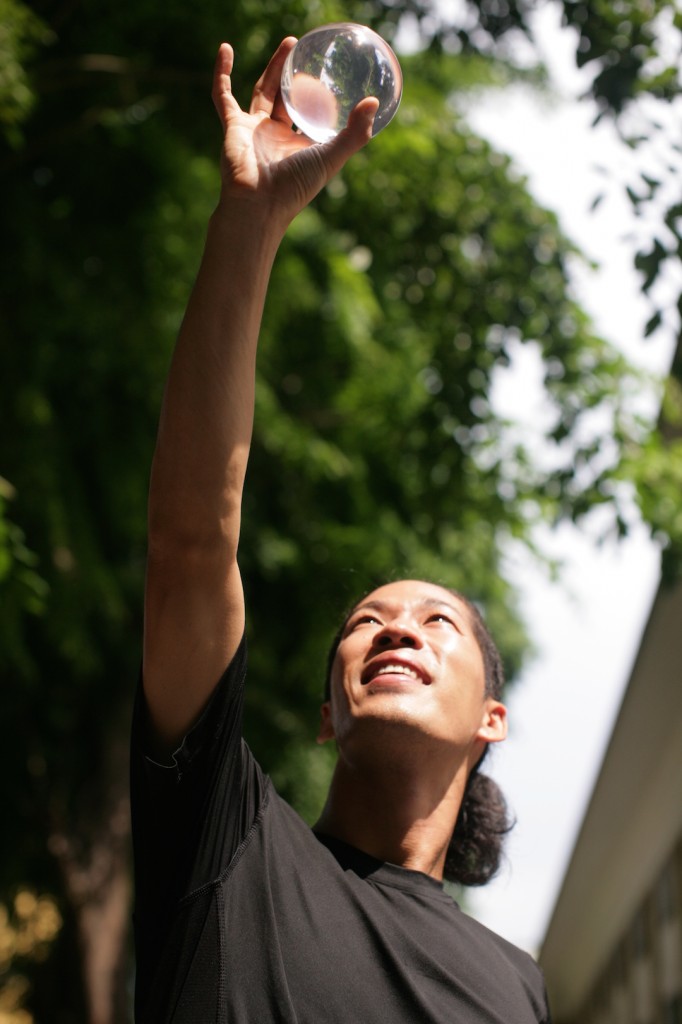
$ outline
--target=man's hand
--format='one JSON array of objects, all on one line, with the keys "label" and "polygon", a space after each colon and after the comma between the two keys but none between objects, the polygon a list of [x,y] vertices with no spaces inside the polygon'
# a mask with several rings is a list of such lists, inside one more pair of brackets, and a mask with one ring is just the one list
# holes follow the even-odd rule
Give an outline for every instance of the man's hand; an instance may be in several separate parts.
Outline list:
[{"label": "man's hand", "polygon": [[293,130],[281,96],[280,85],[282,69],[288,55],[296,43],[296,38],[288,37],[281,43],[254,89],[249,112],[241,110],[231,90],[231,75],[235,53],[228,43],[221,44],[217,57],[213,88],[213,100],[225,131],[221,163],[222,181],[222,202],[238,199],[265,202],[285,228],[300,210],[309,203],[351,156],[371,139],[373,121],[380,102],[374,97],[365,98],[354,108],[347,127],[328,143],[316,144]]}]

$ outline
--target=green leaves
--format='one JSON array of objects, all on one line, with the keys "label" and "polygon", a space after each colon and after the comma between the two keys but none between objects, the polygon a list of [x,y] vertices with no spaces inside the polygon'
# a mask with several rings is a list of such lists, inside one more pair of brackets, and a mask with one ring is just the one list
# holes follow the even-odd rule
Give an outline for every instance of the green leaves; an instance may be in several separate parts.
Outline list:
[{"label": "green leaves", "polygon": [[0,665],[20,665],[24,671],[30,671],[31,663],[30,655],[22,641],[21,619],[25,615],[36,616],[44,613],[49,596],[49,587],[40,574],[38,556],[27,547],[24,531],[10,518],[9,505],[16,493],[10,482],[0,477],[0,594],[4,611],[0,621]]},{"label": "green leaves", "polygon": [[36,98],[28,67],[39,47],[51,42],[51,34],[43,21],[20,0],[0,0],[0,129],[6,141],[16,148],[20,145],[22,138],[20,127],[33,108]]}]

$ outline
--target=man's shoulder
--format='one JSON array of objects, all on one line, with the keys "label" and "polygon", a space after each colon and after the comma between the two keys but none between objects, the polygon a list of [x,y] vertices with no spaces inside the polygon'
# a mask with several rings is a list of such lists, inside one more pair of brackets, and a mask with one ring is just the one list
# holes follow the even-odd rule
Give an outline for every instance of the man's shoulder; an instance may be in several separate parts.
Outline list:
[{"label": "man's shoulder", "polygon": [[495,950],[496,955],[501,955],[516,971],[523,980],[524,984],[534,995],[538,1001],[544,1000],[544,979],[541,969],[532,954],[513,943],[488,927],[465,911],[461,911],[462,925],[472,942],[478,945],[483,949]]}]

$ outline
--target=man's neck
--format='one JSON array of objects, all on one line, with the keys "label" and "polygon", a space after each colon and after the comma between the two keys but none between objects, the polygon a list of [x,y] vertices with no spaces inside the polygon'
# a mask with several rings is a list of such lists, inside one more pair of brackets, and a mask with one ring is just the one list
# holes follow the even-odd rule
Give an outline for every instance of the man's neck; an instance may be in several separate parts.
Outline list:
[{"label": "man's neck", "polygon": [[377,858],[409,869],[423,872],[441,881],[447,850],[453,832],[463,795],[468,769],[466,765],[430,766],[384,765],[351,764],[341,756],[336,766],[325,807],[316,826],[316,830],[341,840]]}]

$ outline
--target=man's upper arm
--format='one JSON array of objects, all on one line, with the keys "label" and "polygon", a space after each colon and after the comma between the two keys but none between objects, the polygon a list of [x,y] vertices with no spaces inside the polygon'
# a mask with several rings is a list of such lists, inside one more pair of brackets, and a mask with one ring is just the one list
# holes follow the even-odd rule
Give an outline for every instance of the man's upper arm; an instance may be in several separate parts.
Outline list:
[{"label": "man's upper arm", "polygon": [[152,548],[148,560],[146,591],[143,666],[143,685],[152,731],[151,741],[153,753],[161,759],[173,752],[202,712],[226,667],[231,661],[243,636],[245,617],[243,589],[236,558],[218,554],[196,554],[161,552]]}]

